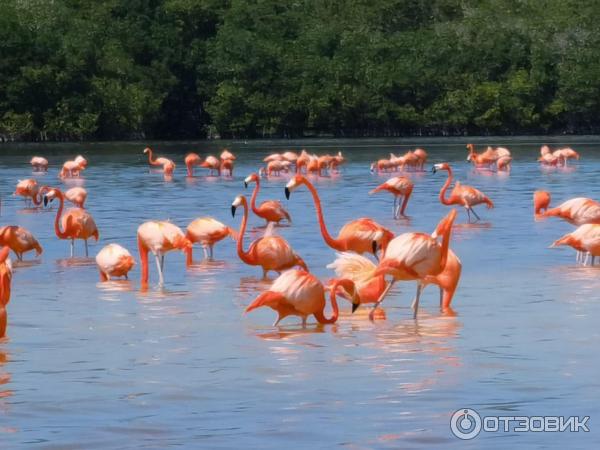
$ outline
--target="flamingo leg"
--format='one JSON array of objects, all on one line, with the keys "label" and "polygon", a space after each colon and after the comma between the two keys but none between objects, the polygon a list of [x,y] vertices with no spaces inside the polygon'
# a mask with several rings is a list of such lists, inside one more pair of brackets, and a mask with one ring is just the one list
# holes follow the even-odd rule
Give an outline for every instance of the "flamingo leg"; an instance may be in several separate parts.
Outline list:
[{"label": "flamingo leg", "polygon": [[423,287],[421,283],[417,283],[417,290],[416,297],[412,305],[414,312],[413,318],[416,319],[418,311],[420,298],[422,291]]},{"label": "flamingo leg", "polygon": [[477,221],[481,220],[479,216],[477,214],[472,208],[473,207],[468,206],[470,207],[468,207],[470,211],[474,214],[477,220]]},{"label": "flamingo leg", "polygon": [[203,249],[204,259],[208,259],[208,255],[206,246],[203,246],[202,249]]},{"label": "flamingo leg", "polygon": [[469,207],[466,207],[466,209],[468,216],[468,223],[471,223],[470,211]]},{"label": "flamingo leg", "polygon": [[85,254],[86,258],[89,256],[88,251],[88,243],[87,239],[84,240],[85,244]]},{"label": "flamingo leg", "polygon": [[441,310],[443,303],[443,295],[444,293],[442,288],[440,286],[439,291],[440,307]]},{"label": "flamingo leg", "polygon": [[164,263],[165,255],[161,255],[160,260],[161,272],[164,271]]},{"label": "flamingo leg", "polygon": [[369,319],[372,320],[374,319],[374,312],[379,306],[382,302],[389,291],[392,287],[395,282],[395,280],[393,280],[389,282],[389,283],[386,287],[373,307],[369,315]]},{"label": "flamingo leg", "polygon": [[214,249],[212,245],[210,247],[209,245],[209,249],[210,259],[212,260],[214,256]]},{"label": "flamingo leg", "polygon": [[305,328],[306,328],[307,324],[307,317],[302,317],[302,327]]},{"label": "flamingo leg", "polygon": [[74,254],[74,239],[71,239],[70,248],[70,257],[73,258]]},{"label": "flamingo leg", "polygon": [[394,218],[396,218],[397,212],[397,207],[396,209],[397,202],[397,198],[398,197],[394,196],[394,200],[393,211]]},{"label": "flamingo leg", "polygon": [[161,288],[164,284],[163,271],[161,266],[159,253],[156,253],[154,254],[158,272],[159,274],[159,285]]}]

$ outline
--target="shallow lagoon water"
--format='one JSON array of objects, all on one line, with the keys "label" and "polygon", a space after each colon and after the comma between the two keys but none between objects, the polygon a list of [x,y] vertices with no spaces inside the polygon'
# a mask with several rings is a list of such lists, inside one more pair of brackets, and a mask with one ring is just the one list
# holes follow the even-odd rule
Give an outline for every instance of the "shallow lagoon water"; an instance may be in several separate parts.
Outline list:
[{"label": "shallow lagoon water", "polygon": [[[45,249],[40,259],[16,265],[9,314],[8,338],[0,343],[0,448],[211,448],[410,448],[505,448],[509,445],[550,448],[592,448],[600,445],[599,363],[595,360],[600,343],[600,268],[577,267],[571,249],[547,249],[551,242],[574,227],[557,220],[533,221],[532,192],[540,187],[551,190],[554,204],[578,195],[600,199],[600,141],[592,138],[546,139],[553,145],[568,141],[583,157],[570,171],[542,171],[535,160],[543,138],[477,140],[510,146],[515,158],[510,176],[475,173],[467,163],[464,139],[274,142],[154,143],[157,153],[173,158],[178,165],[173,182],[165,182],[160,173],[149,171],[140,144],[20,145],[0,147],[2,178],[2,224],[18,224],[31,230]],[[88,191],[88,208],[99,226],[101,242],[89,245],[92,257],[108,242],[119,242],[136,255],[135,229],[147,219],[169,219],[183,228],[196,217],[209,215],[237,228],[241,219],[230,217],[230,204],[238,193],[251,194],[242,181],[269,152],[306,147],[319,153],[342,150],[349,161],[340,174],[314,181],[321,195],[328,227],[335,233],[349,219],[369,215],[397,233],[414,230],[431,232],[448,209],[436,199],[446,173],[411,175],[416,185],[407,209],[410,220],[392,220],[392,197],[384,193],[369,197],[368,191],[389,177],[370,174],[369,163],[392,152],[400,153],[417,144],[428,150],[431,163],[450,161],[459,179],[484,191],[495,201],[496,209],[478,208],[483,224],[465,227],[466,213],[460,211],[451,246],[463,262],[463,275],[453,303],[455,317],[439,313],[437,287],[425,291],[418,320],[413,320],[410,308],[416,284],[400,283],[383,304],[387,319],[369,322],[366,308],[351,316],[349,303],[341,302],[342,315],[336,325],[301,327],[298,318],[288,318],[278,327],[271,327],[276,313],[265,308],[243,315],[244,307],[269,284],[260,280],[260,269],[243,265],[235,254],[234,241],[226,240],[215,247],[215,262],[200,263],[201,249],[195,249],[196,266],[185,271],[183,254],[168,253],[165,265],[166,289],[157,289],[155,266],[150,266],[151,288],[140,292],[138,265],[127,282],[99,283],[94,261],[83,257],[83,244],[76,244],[76,259],[68,259],[68,242],[56,239],[53,229],[54,210],[39,212],[26,209],[23,201],[10,196],[18,179],[32,177],[28,159],[34,154],[46,155],[52,165],[47,175],[36,175],[40,183],[68,187],[81,183]],[[452,412],[469,406],[483,415],[590,415],[590,433],[482,433],[470,442],[452,436],[449,425]],[[277,229],[323,281],[334,274],[324,267],[336,257],[320,237],[312,201],[306,189],[299,189],[286,202],[283,191],[287,176],[263,181],[259,199],[281,199],[292,214],[293,226]],[[185,178],[184,152],[215,153],[225,144],[239,156],[233,178],[217,179],[199,171],[196,179]],[[81,152],[90,163],[82,179],[61,183],[55,176],[61,163]],[[246,245],[261,231],[246,233]],[[263,224],[251,215],[250,228]]]}]

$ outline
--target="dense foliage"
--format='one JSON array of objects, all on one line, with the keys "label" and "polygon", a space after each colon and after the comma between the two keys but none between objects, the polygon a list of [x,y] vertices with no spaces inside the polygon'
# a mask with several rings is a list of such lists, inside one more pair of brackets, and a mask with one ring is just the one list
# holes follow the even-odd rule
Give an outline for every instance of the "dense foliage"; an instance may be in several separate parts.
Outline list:
[{"label": "dense foliage", "polygon": [[57,0],[4,0],[0,7],[0,135],[5,139],[83,139],[225,137],[297,137],[322,134],[361,136],[413,134],[464,134],[552,132],[583,133],[600,130],[600,3],[568,0]]}]

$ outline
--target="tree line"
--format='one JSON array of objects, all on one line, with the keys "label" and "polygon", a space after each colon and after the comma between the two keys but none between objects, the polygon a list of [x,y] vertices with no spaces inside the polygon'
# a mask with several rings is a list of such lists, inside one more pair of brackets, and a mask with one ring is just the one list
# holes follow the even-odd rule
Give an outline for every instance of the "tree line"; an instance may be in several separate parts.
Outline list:
[{"label": "tree line", "polygon": [[7,140],[159,139],[264,137],[446,135],[548,133],[594,133],[600,131],[600,2],[562,0],[49,0],[4,0],[0,8],[0,138]]}]

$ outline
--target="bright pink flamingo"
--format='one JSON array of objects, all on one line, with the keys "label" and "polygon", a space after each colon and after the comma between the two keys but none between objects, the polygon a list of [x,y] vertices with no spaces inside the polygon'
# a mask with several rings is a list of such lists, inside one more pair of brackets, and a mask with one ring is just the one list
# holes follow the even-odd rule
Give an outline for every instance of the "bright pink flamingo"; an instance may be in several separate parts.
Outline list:
[{"label": "bright pink flamingo", "polygon": [[76,206],[80,208],[84,208],[84,204],[87,198],[87,192],[84,188],[80,187],[73,187],[68,190],[64,193],[65,199],[69,201]]},{"label": "bright pink flamingo", "polygon": [[56,236],[60,239],[70,239],[71,243],[70,247],[71,251],[71,258],[74,254],[74,243],[75,239],[82,239],[85,243],[85,255],[88,256],[88,239],[93,237],[97,242],[99,238],[99,233],[93,218],[90,213],[83,209],[75,207],[68,210],[62,216],[64,205],[64,194],[57,188],[51,188],[44,194],[44,206],[57,197],[60,203],[56,216],[54,225]]},{"label": "bright pink flamingo", "polygon": [[40,194],[40,187],[35,179],[26,179],[18,181],[15,191],[13,195],[17,196],[21,196],[26,199],[28,204],[32,201],[35,206],[41,205],[42,200]]},{"label": "bright pink flamingo", "polygon": [[213,171],[216,171],[218,176],[222,175],[221,174],[221,161],[215,157],[211,155],[210,155],[205,158],[205,159],[200,165],[200,167],[209,169],[211,176],[213,173]]},{"label": "bright pink flamingo", "polygon": [[315,187],[307,178],[301,175],[295,175],[287,184],[285,190],[286,199],[290,197],[290,193],[302,185],[306,186],[312,195],[322,236],[326,243],[332,248],[339,251],[353,251],[360,254],[367,252],[376,255],[379,248],[385,249],[390,241],[394,236],[392,232],[369,218],[362,218],[348,222],[344,225],[335,239],[330,235],[324,221],[322,208],[320,199]]},{"label": "bright pink flamingo", "polygon": [[202,159],[198,154],[194,153],[190,153],[185,156],[185,157],[184,161],[187,169],[187,175],[188,177],[192,177],[194,172],[194,166],[200,166],[202,162]]},{"label": "bright pink flamingo", "polygon": [[[187,228],[186,237],[191,243],[200,243],[203,249],[205,259],[213,259],[213,248],[216,243],[228,236],[235,240],[238,237],[236,231],[230,227],[211,217],[202,217],[196,219],[189,224]],[[186,263],[189,267],[193,262],[193,251],[191,245],[186,252]]]},{"label": "bright pink flamingo", "polygon": [[246,229],[248,217],[248,205],[245,196],[238,196],[231,205],[232,216],[235,216],[236,208],[243,205],[244,213],[239,232],[238,231],[237,250],[238,255],[243,262],[249,265],[256,266],[261,266],[263,270],[263,278],[267,278],[268,271],[272,270],[280,273],[295,266],[299,266],[308,271],[308,269],[305,263],[292,249],[288,242],[283,237],[270,235],[268,230],[263,237],[259,238],[252,243],[246,252],[243,248],[243,237]]},{"label": "bright pink flamingo", "polygon": [[34,156],[30,161],[31,166],[33,167],[33,171],[36,172],[46,172],[49,164],[47,159],[39,156]]},{"label": "bright pink flamingo", "polygon": [[582,258],[578,258],[578,262],[582,262],[585,266],[587,262],[587,256],[591,256],[591,265],[594,266],[595,257],[600,255],[600,224],[592,224],[584,224],[580,226],[574,231],[563,236],[552,244],[551,249],[560,246],[570,246],[578,252],[578,256],[580,255],[587,254],[585,262]]},{"label": "bright pink flamingo", "polygon": [[271,222],[278,224],[285,219],[289,223],[291,223],[291,218],[288,212],[284,208],[280,201],[272,200],[267,200],[263,202],[257,207],[256,204],[256,200],[260,187],[260,181],[259,177],[255,172],[245,179],[244,184],[247,189],[248,184],[254,182],[255,186],[250,202],[252,211],[259,217],[264,219],[267,225]]},{"label": "bright pink flamingo", "polygon": [[170,159],[163,157],[159,157],[153,160],[153,151],[150,147],[146,147],[143,152],[143,153],[148,155],[148,160],[150,165],[157,166],[162,166],[163,174],[164,172],[165,177],[171,177],[176,167],[175,163]]},{"label": "bright pink flamingo", "polygon": [[[445,268],[447,261],[452,226],[456,216],[456,210],[452,209],[445,218],[440,221],[434,233],[430,235],[423,233],[404,233],[394,238],[389,244],[373,276],[385,275],[393,277],[371,311],[369,318],[373,319],[375,310],[383,300],[395,282],[413,280],[417,281],[417,294],[413,303],[414,317],[416,318],[422,290],[431,279],[430,277],[439,275]],[[441,235],[442,243],[437,241]]]},{"label": "bright pink flamingo", "polygon": [[[394,201],[393,212],[394,218],[398,218],[400,216],[406,217],[405,212],[406,207],[413,190],[414,184],[409,178],[400,176],[401,177],[394,177],[389,179],[368,193],[372,194],[383,191],[389,191],[394,197]],[[402,203],[400,206],[399,198],[403,199]]]},{"label": "bright pink flamingo", "polygon": [[481,204],[486,204],[488,208],[493,208],[494,206],[493,202],[484,194],[476,188],[467,185],[463,185],[458,181],[456,182],[451,192],[449,197],[445,198],[445,194],[453,180],[452,170],[448,163],[435,164],[433,168],[433,173],[439,170],[444,170],[448,172],[448,177],[439,194],[440,202],[445,205],[458,205],[463,206],[467,210],[469,223],[471,220],[470,213],[472,212],[479,221],[480,219],[473,209],[473,206]]},{"label": "bright pink flamingo", "polygon": [[558,217],[574,225],[580,225],[592,223],[600,223],[600,203],[592,199],[579,197],[567,200],[555,208],[549,208],[551,200],[551,196],[549,192],[545,191],[536,191],[534,194],[534,213],[536,218],[549,217]]},{"label": "bright pink flamingo", "polygon": [[110,281],[111,277],[128,277],[128,272],[132,269],[135,264],[135,260],[128,250],[116,243],[112,243],[105,246],[96,256],[96,261],[99,271],[101,281]]},{"label": "bright pink flamingo", "polygon": [[246,313],[263,306],[267,306],[277,312],[278,316],[273,326],[277,326],[281,320],[288,316],[293,315],[301,317],[303,326],[306,326],[308,316],[312,314],[320,324],[332,324],[337,321],[339,313],[336,297],[336,292],[339,286],[350,292],[352,296],[356,295],[353,282],[349,280],[336,280],[331,290],[330,299],[333,313],[330,318],[325,318],[324,311],[326,303],[325,296],[325,290],[322,283],[315,276],[304,270],[287,270],[280,275],[269,289],[257,297],[246,309]]},{"label": "bright pink flamingo", "polygon": [[0,246],[8,246],[16,255],[19,261],[23,261],[23,254],[30,251],[35,250],[37,256],[41,255],[43,251],[39,243],[32,233],[23,227],[13,225],[11,226],[4,226],[0,228]]},{"label": "bright pink flamingo", "polygon": [[159,277],[159,286],[164,286],[164,260],[165,254],[173,250],[179,249],[185,253],[192,245],[178,226],[166,221],[148,221],[139,226],[137,232],[137,238],[141,264],[141,282],[143,287],[147,286],[149,277],[148,252],[152,252],[155,258]]}]

